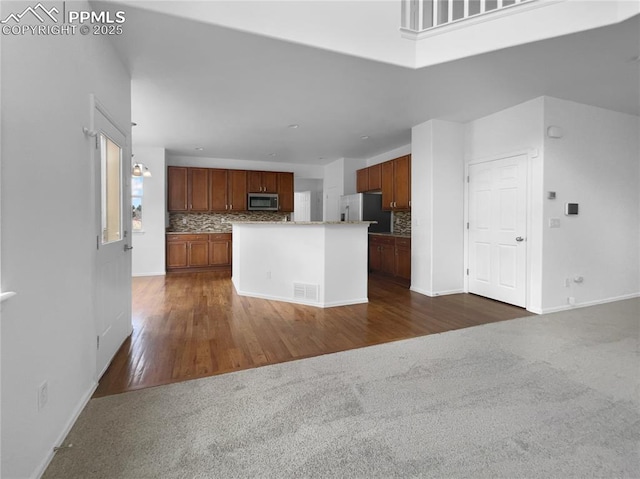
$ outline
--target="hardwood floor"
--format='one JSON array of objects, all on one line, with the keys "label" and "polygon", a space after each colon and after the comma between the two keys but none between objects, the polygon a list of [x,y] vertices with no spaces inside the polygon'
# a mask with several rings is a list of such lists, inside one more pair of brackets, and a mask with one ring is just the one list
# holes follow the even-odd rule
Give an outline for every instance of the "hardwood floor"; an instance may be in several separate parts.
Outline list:
[{"label": "hardwood floor", "polygon": [[523,309],[470,294],[459,294],[430,298],[410,291],[383,278],[372,276],[369,281],[369,304],[324,309],[266,300],[238,296],[227,273],[203,272],[139,278],[133,278],[133,332],[120,349],[100,381],[94,398],[144,388],[319,355],[530,315]]}]

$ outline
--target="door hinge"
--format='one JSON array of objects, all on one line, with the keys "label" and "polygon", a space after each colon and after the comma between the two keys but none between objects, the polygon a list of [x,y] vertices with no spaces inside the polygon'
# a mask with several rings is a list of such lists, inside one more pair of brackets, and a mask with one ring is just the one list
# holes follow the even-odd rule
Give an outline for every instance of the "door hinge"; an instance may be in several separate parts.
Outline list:
[{"label": "door hinge", "polygon": [[467,182],[468,184],[470,182],[470,178],[468,174],[466,178]]},{"label": "door hinge", "polygon": [[97,350],[99,350],[100,346],[100,337],[99,335],[95,338],[97,338]]},{"label": "door hinge", "polygon": [[469,268],[467,268],[466,271],[467,277],[469,274]]},{"label": "door hinge", "polygon": [[467,222],[466,225],[467,231],[469,228],[469,222]]},{"label": "door hinge", "polygon": [[96,249],[99,250],[100,242],[100,237],[98,234],[96,237]]}]

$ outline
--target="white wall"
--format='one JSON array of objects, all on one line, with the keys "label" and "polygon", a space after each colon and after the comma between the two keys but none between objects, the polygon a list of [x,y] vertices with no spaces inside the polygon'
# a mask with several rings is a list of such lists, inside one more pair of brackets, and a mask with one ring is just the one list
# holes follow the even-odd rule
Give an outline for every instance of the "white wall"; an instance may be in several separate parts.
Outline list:
[{"label": "white wall", "polygon": [[[640,215],[640,165],[639,127],[637,117],[548,97],[541,97],[466,124],[465,156],[467,160],[490,159],[517,152],[529,152],[527,237],[528,259],[527,309],[540,313],[570,308],[569,297],[573,298],[578,307],[637,295],[640,291],[640,229],[638,219]],[[580,203],[580,214],[575,217],[564,216],[564,205],[568,202]],[[558,139],[546,137],[547,126],[559,126],[563,131],[563,137]],[[560,218],[560,228],[549,228],[549,218]],[[547,191],[556,191],[557,200],[547,199]],[[584,282],[579,284],[572,281],[575,276],[583,276]]]},{"label": "white wall", "polygon": [[543,211],[543,120],[544,98],[540,97],[471,122],[465,125],[465,162],[494,159],[524,152],[528,154],[528,187],[527,250],[527,309],[536,312],[542,312],[542,268],[543,246],[542,231]]},{"label": "white wall", "polygon": [[[548,311],[568,308],[568,297],[575,298],[575,305],[586,305],[640,294],[640,275],[638,265],[640,261],[639,194],[640,152],[638,134],[638,117],[548,97],[544,101],[544,126],[560,126],[564,137],[557,139],[546,137],[544,144],[544,191],[556,191],[557,200],[544,200],[544,226],[552,218],[560,218],[561,226],[556,229],[544,228],[543,282],[542,286],[543,310]],[[564,205],[568,202],[579,203],[579,215],[569,217],[564,215]],[[569,287],[565,287],[565,279],[583,275],[585,281],[581,284],[571,281]]]},{"label": "white wall", "polygon": [[463,292],[464,244],[464,128],[462,124],[437,120],[432,120],[416,126],[412,130],[412,272],[411,290],[431,296]]},{"label": "white wall", "polygon": [[141,162],[151,170],[152,176],[143,180],[143,232],[133,233],[132,268],[132,276],[165,275],[165,238],[166,226],[165,222],[166,210],[166,177],[165,152],[164,148],[134,147],[134,162]]},{"label": "white wall", "polygon": [[[2,288],[13,288],[19,295],[2,305],[2,395],[1,406],[2,478],[25,478],[38,476],[46,466],[56,445],[90,396],[96,383],[96,334],[93,316],[93,289],[96,231],[92,169],[89,162],[93,140],[84,135],[81,128],[89,125],[89,96],[93,92],[119,124],[130,125],[130,78],[107,38],[98,36],[4,36],[2,40],[1,130],[2,134],[1,220]],[[37,389],[43,381],[48,381],[48,404],[38,412]],[[2,12],[21,11],[32,3],[3,4]],[[73,8],[90,10],[88,2],[77,2]]]},{"label": "white wall", "polygon": [[411,143],[406,145],[402,146],[375,156],[365,159],[366,165],[364,166],[370,166],[385,162],[399,157],[407,155],[412,153],[412,147]]}]

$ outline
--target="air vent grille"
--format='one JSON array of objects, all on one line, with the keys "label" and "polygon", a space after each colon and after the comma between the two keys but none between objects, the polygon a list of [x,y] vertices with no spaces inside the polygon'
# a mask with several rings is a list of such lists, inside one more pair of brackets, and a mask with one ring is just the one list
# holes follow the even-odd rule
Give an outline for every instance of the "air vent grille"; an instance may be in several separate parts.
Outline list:
[{"label": "air vent grille", "polygon": [[313,301],[318,301],[319,285],[315,284],[294,283],[294,299],[301,299]]}]

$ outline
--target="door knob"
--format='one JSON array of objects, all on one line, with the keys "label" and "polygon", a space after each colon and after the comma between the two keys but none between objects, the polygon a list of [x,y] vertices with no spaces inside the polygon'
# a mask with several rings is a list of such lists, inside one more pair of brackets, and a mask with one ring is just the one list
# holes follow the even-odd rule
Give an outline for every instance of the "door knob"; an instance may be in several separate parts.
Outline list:
[{"label": "door knob", "polygon": [[133,246],[130,246],[127,244],[124,245],[124,250],[125,252],[133,249]]},{"label": "door knob", "polygon": [[517,237],[514,239],[518,242],[520,242],[524,241],[524,238],[520,236],[518,237]]}]

